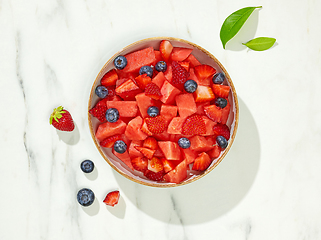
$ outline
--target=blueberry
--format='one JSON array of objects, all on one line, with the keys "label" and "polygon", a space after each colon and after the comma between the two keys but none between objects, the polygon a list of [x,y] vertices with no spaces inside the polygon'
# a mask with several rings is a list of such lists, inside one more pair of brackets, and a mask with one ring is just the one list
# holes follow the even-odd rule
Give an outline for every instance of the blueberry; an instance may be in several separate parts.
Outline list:
[{"label": "blueberry", "polygon": [[106,119],[107,121],[112,123],[116,122],[119,118],[119,113],[117,109],[115,108],[109,108],[106,112]]},{"label": "blueberry", "polygon": [[225,78],[225,74],[222,72],[218,73],[217,73],[213,76],[212,80],[214,84],[222,84],[224,82]]},{"label": "blueberry", "polygon": [[191,93],[195,92],[198,86],[199,85],[195,82],[197,81],[191,80],[187,80],[184,84],[184,88],[186,92]]},{"label": "blueberry", "polygon": [[153,68],[149,66],[145,65],[147,66],[142,66],[139,71],[139,75],[147,74],[147,76],[152,77],[153,73]]},{"label": "blueberry", "polygon": [[167,70],[167,66],[166,62],[162,61],[160,61],[156,63],[155,68],[158,72],[165,72]]},{"label": "blueberry", "polygon": [[114,60],[114,64],[115,68],[120,70],[124,69],[127,65],[127,61],[126,57],[119,55],[121,56],[117,56]]},{"label": "blueberry", "polygon": [[106,98],[108,94],[108,89],[104,86],[100,85],[98,86],[97,86],[95,90],[95,94],[100,98]]},{"label": "blueberry", "polygon": [[227,105],[227,100],[224,98],[219,98],[221,97],[215,99],[215,105],[221,108],[225,108]]},{"label": "blueberry", "polygon": [[94,202],[95,196],[92,190],[91,190],[87,188],[82,188],[84,189],[79,190],[77,195],[77,199],[80,205],[85,206],[89,206]]},{"label": "blueberry", "polygon": [[221,148],[223,148],[223,149],[227,147],[228,143],[228,142],[225,137],[221,136],[217,136],[216,141]]},{"label": "blueberry", "polygon": [[90,160],[84,160],[81,164],[80,166],[82,171],[85,173],[89,173],[93,171],[94,167],[94,163]]},{"label": "blueberry", "polygon": [[185,149],[190,147],[191,143],[190,143],[189,139],[188,139],[184,137],[183,137],[178,140],[178,144],[181,148]]},{"label": "blueberry", "polygon": [[116,152],[122,154],[127,150],[127,146],[125,142],[121,140],[117,140],[114,144],[114,147],[113,147]]},{"label": "blueberry", "polygon": [[155,117],[159,115],[159,108],[155,106],[152,106],[148,108],[147,113],[150,117]]}]

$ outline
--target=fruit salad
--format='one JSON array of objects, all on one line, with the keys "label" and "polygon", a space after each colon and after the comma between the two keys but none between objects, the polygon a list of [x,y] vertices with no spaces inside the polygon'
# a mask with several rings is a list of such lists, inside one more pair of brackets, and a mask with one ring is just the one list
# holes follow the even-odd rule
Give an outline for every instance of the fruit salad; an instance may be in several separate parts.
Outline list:
[{"label": "fruit salad", "polygon": [[194,56],[192,48],[182,47],[174,47],[170,40],[160,40],[158,47],[146,47],[115,57],[113,61],[113,67],[102,76],[94,90],[97,100],[89,111],[90,115],[99,121],[94,131],[97,143],[104,149],[109,149],[116,156],[129,172],[142,178],[157,182],[165,182],[179,184],[194,175],[200,175],[214,162],[219,158],[221,154],[228,146],[231,133],[230,128],[227,124],[231,110],[231,104],[229,98],[231,90],[224,73],[220,68],[202,63]]}]

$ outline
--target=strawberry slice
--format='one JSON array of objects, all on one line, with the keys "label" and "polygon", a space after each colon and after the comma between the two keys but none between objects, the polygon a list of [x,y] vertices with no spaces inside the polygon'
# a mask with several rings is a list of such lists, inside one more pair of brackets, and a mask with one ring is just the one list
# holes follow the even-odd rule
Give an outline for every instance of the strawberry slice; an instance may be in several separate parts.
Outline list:
[{"label": "strawberry slice", "polygon": [[206,116],[215,122],[221,122],[222,114],[222,110],[221,108],[216,106],[217,105],[211,105],[207,106],[204,106],[203,108],[206,115]]},{"label": "strawberry slice", "polygon": [[166,173],[174,169],[180,161],[174,161],[165,159],[167,158],[162,158],[161,160],[163,164],[163,166],[165,173]]},{"label": "strawberry slice", "polygon": [[106,117],[105,117],[107,109],[107,105],[106,103],[107,99],[102,99],[91,109],[89,111],[90,114],[95,117],[101,122],[105,122],[106,121]]},{"label": "strawberry slice", "polygon": [[147,84],[151,82],[151,78],[145,73],[146,74],[138,75],[135,79],[135,81],[137,85],[138,85],[140,89],[145,90]]},{"label": "strawberry slice", "polygon": [[101,81],[101,85],[108,87],[108,86],[112,86],[116,85],[116,81],[118,80],[118,75],[116,70],[114,69],[113,69],[109,71],[102,77]]},{"label": "strawberry slice", "polygon": [[148,137],[144,140],[143,145],[143,147],[150,148],[148,149],[156,150],[158,148],[158,144],[156,139],[152,137]]},{"label": "strawberry slice", "polygon": [[225,124],[217,123],[219,124],[214,125],[213,130],[216,136],[222,136],[227,140],[229,140],[230,136],[230,131],[229,127]]},{"label": "strawberry slice", "polygon": [[119,191],[113,191],[108,193],[103,201],[105,204],[113,207],[114,206],[118,203],[120,195]]},{"label": "strawberry slice", "polygon": [[153,99],[158,100],[162,97],[162,95],[160,89],[155,83],[151,82],[147,84],[145,88],[145,95]]},{"label": "strawberry slice", "polygon": [[147,169],[148,165],[148,160],[144,157],[136,157],[132,159],[131,158],[131,162],[134,169],[138,171],[145,172],[148,168]]},{"label": "strawberry slice", "polygon": [[152,157],[152,158],[148,160],[148,170],[152,171],[156,173],[160,171],[164,171],[162,170],[164,169],[162,161],[158,158],[156,157]]},{"label": "strawberry slice", "polygon": [[159,48],[160,52],[161,55],[164,60],[164,61],[168,61],[173,49],[173,47],[171,43],[169,42],[171,41],[166,40],[162,40],[160,43],[160,44]]},{"label": "strawberry slice", "polygon": [[148,170],[147,170],[144,175],[149,179],[155,181],[161,181],[163,180],[164,172],[165,171],[160,171],[156,173],[152,171]]},{"label": "strawberry slice", "polygon": [[193,54],[190,54],[186,60],[184,60],[190,62],[190,66],[193,67],[200,65],[202,64],[197,60]]},{"label": "strawberry slice", "polygon": [[186,61],[179,61],[178,64],[182,66],[188,73],[190,69],[190,63]]},{"label": "strawberry slice", "polygon": [[178,47],[174,47],[171,54],[171,60],[174,61],[183,61],[192,53],[193,49],[187,48]]},{"label": "strawberry slice", "polygon": [[192,170],[201,171],[203,171],[207,169],[210,165],[212,161],[210,157],[206,152],[203,152],[199,154],[199,155],[195,160],[193,164]]},{"label": "strawberry slice", "polygon": [[207,154],[211,157],[209,158],[214,159],[218,158],[221,152],[221,148],[217,145],[215,145],[214,148],[207,152]]},{"label": "strawberry slice", "polygon": [[100,142],[100,146],[108,148],[112,148],[114,144],[117,140],[121,140],[122,139],[122,135],[121,134],[117,134],[106,138],[102,141]]},{"label": "strawberry slice", "polygon": [[143,154],[146,158],[151,159],[153,156],[156,150],[153,150],[148,148],[137,146],[134,147]]},{"label": "strawberry slice", "polygon": [[203,86],[199,85],[196,90],[193,94],[194,94],[195,102],[207,102],[212,100],[216,97],[215,96],[213,92],[211,87],[207,86]]},{"label": "strawberry slice", "polygon": [[189,72],[177,62],[175,61],[173,61],[171,65],[172,67],[172,77],[171,84],[175,86],[177,88],[182,91],[184,90],[184,83],[188,80]]},{"label": "strawberry slice", "polygon": [[212,88],[214,93],[216,97],[227,98],[229,94],[230,90],[230,87],[225,85],[213,84]]},{"label": "strawberry slice", "polygon": [[206,132],[206,128],[205,123],[202,116],[200,115],[192,115],[186,119],[184,124],[183,125],[182,130],[182,134],[185,135],[198,135],[205,134]]},{"label": "strawberry slice", "polygon": [[144,121],[143,126],[145,122],[147,126],[147,127],[150,132],[154,134],[158,134],[163,132],[165,131],[167,126],[166,125],[166,121],[164,117],[165,116],[160,115],[159,116],[151,118],[145,118]]},{"label": "strawberry slice", "polygon": [[212,76],[216,73],[216,69],[208,65],[204,64],[193,67],[194,68],[195,74],[197,77],[201,85],[205,85],[209,86],[211,82],[211,76]]}]

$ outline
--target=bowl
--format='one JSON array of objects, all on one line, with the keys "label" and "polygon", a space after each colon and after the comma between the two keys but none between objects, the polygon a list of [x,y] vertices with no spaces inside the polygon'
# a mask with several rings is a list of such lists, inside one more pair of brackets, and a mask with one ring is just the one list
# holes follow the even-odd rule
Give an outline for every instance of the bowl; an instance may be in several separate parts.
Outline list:
[{"label": "bowl", "polygon": [[96,147],[101,155],[110,166],[121,175],[134,182],[148,186],[164,188],[175,187],[188,184],[196,181],[211,172],[224,158],[230,149],[235,138],[238,124],[239,111],[237,95],[232,81],[228,73],[221,63],[208,51],[194,43],[182,39],[170,37],[154,37],[137,41],[123,48],[116,53],[107,61],[99,72],[95,80],[94,80],[90,94],[88,105],[88,111],[93,108],[99,99],[95,94],[95,89],[100,83],[101,78],[109,71],[114,68],[114,58],[120,55],[125,55],[129,53],[149,47],[153,47],[154,49],[158,50],[161,40],[169,40],[173,47],[189,48],[193,49],[192,53],[200,63],[209,65],[215,68],[217,72],[224,72],[226,77],[222,85],[228,85],[230,88],[228,99],[231,106],[229,117],[226,124],[230,129],[231,135],[228,146],[223,150],[221,152],[218,158],[214,159],[209,167],[203,172],[196,172],[192,170],[188,170],[187,178],[183,181],[179,183],[160,182],[152,181],[145,177],[143,173],[131,169],[113,154],[111,148],[107,148],[101,147],[99,141],[96,139],[95,134],[100,123],[100,122],[88,112],[88,122],[92,138]]}]

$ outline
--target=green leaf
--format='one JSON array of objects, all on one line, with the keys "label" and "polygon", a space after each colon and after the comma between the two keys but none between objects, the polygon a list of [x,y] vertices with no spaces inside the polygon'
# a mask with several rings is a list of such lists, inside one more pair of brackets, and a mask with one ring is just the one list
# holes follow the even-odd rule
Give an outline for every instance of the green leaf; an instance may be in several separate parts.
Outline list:
[{"label": "green leaf", "polygon": [[272,47],[276,41],[276,39],[275,38],[264,37],[260,37],[253,39],[247,42],[242,44],[253,50],[258,51],[263,51],[268,49]]},{"label": "green leaf", "polygon": [[221,28],[220,33],[220,38],[224,49],[227,42],[235,36],[241,28],[252,13],[256,8],[262,8],[262,6],[257,6],[259,7],[246,7],[239,10],[238,10],[227,17],[224,22]]}]

